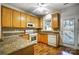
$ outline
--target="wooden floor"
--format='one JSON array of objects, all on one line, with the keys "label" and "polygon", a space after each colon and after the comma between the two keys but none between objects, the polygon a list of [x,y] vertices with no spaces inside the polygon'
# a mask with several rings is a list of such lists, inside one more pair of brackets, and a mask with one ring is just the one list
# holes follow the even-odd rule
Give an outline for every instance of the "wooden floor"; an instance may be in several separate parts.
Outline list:
[{"label": "wooden floor", "polygon": [[74,51],[76,50],[66,47],[59,47],[57,48],[50,46],[47,45],[42,43],[37,43],[37,44],[29,46],[23,49],[21,49],[10,54],[11,55],[78,55],[79,53],[79,51]]}]

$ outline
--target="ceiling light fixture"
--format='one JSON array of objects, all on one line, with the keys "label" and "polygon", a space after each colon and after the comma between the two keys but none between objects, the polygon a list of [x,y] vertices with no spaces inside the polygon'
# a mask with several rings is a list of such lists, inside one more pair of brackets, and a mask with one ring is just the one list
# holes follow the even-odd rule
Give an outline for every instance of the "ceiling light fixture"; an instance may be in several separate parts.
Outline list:
[{"label": "ceiling light fixture", "polygon": [[68,3],[64,3],[64,5],[70,4]]},{"label": "ceiling light fixture", "polygon": [[48,4],[42,3],[38,3],[36,4],[40,7],[43,7],[47,5]]},{"label": "ceiling light fixture", "polygon": [[44,7],[40,7],[36,9],[33,11],[39,14],[47,14],[49,10],[46,8]]},{"label": "ceiling light fixture", "polygon": [[49,10],[49,9],[44,6],[48,6],[47,5],[46,3],[37,3],[37,7],[38,6],[33,12],[41,15],[48,14]]}]

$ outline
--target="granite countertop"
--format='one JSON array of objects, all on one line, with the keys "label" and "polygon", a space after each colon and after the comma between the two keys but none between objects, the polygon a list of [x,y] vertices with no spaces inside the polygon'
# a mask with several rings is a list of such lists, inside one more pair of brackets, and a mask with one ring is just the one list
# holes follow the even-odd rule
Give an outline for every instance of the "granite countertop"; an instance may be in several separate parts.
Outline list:
[{"label": "granite countertop", "polygon": [[5,55],[13,52],[19,50],[17,49],[21,49],[28,46],[29,44],[28,45],[29,41],[27,40],[26,40],[19,36],[11,36],[13,37],[5,38],[4,37],[3,42],[0,42],[0,53],[1,55]]},{"label": "granite countertop", "polygon": [[59,34],[61,32],[59,31],[40,31],[37,33],[42,34]]}]

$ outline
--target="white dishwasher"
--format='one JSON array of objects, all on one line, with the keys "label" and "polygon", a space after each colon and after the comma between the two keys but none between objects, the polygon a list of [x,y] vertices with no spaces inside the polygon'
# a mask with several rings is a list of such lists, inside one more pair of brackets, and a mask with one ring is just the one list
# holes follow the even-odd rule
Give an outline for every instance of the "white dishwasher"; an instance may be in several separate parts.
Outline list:
[{"label": "white dishwasher", "polygon": [[50,34],[52,35],[48,35],[48,44],[52,46],[56,46],[56,35]]}]

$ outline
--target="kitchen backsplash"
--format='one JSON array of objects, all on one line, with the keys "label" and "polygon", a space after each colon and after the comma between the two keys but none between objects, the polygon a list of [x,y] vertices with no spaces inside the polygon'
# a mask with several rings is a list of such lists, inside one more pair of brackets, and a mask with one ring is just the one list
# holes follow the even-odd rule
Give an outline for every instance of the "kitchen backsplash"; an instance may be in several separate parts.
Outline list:
[{"label": "kitchen backsplash", "polygon": [[8,36],[17,35],[24,34],[24,29],[11,28],[3,28],[2,31],[2,37]]},{"label": "kitchen backsplash", "polygon": [[19,28],[2,28],[2,31],[23,31],[25,29]]}]

